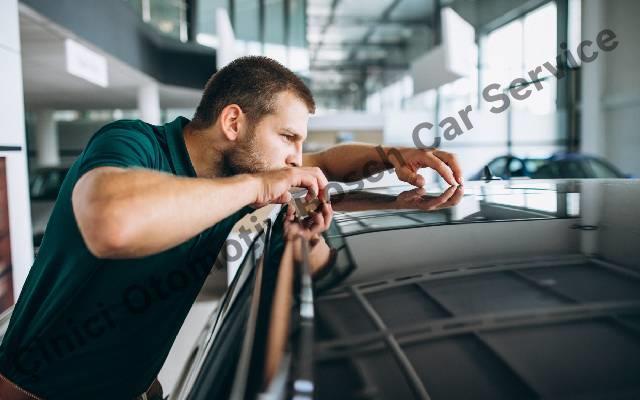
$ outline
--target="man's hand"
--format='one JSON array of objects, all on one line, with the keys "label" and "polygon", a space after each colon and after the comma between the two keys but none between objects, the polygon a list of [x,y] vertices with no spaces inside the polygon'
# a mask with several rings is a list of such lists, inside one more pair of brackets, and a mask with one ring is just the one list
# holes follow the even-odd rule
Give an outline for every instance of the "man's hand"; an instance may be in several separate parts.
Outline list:
[{"label": "man's hand", "polygon": [[388,157],[389,161],[393,166],[399,179],[418,187],[422,187],[426,184],[424,177],[418,173],[419,168],[433,168],[449,185],[458,185],[463,183],[462,171],[458,163],[455,155],[447,152],[431,148],[424,149],[410,148],[400,148],[399,151],[402,157],[397,157],[392,155]]},{"label": "man's hand", "polygon": [[254,205],[259,207],[267,204],[274,203],[284,204],[291,200],[292,196],[288,189],[295,187],[307,188],[307,200],[317,197],[324,198],[324,191],[328,182],[323,172],[318,167],[288,167],[282,169],[254,174],[251,176],[255,177],[258,183],[258,188]]},{"label": "man's hand", "polygon": [[322,202],[321,206],[316,212],[311,212],[309,217],[302,221],[295,220],[295,209],[290,206],[288,207],[284,225],[285,231],[285,235],[288,240],[293,240],[296,236],[300,235],[313,242],[314,240],[318,239],[319,235],[330,227],[333,216],[333,210],[329,202]]}]

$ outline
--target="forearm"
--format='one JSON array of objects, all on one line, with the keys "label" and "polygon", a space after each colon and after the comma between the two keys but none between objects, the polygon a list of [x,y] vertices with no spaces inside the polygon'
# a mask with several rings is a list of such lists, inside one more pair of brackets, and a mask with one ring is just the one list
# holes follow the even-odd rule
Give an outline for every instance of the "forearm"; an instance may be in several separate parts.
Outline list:
[{"label": "forearm", "polygon": [[[109,237],[111,241],[97,253],[110,258],[125,258],[140,257],[157,253],[182,243],[240,209],[254,201],[256,192],[253,178],[247,175],[217,179],[195,178],[186,178],[144,169],[115,170],[104,171],[89,184],[79,188],[79,193],[74,193],[74,211],[78,220],[85,223],[79,225],[84,236],[99,244],[100,234]],[[81,197],[86,204],[76,204]]]},{"label": "forearm", "polygon": [[378,145],[359,143],[349,143],[337,145],[323,151],[307,155],[307,159],[311,163],[321,168],[329,180],[335,181],[350,182],[362,179],[393,167],[389,161],[389,159],[394,157],[399,158],[399,153],[392,147]]}]

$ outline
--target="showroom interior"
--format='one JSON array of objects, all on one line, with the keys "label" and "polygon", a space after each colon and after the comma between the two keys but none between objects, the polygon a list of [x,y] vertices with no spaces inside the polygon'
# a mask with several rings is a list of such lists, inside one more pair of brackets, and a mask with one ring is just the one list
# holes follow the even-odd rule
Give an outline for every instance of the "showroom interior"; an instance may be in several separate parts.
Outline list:
[{"label": "showroom interior", "polygon": [[[632,0],[92,0],[3,0],[0,4],[0,168],[0,313],[16,303],[38,251],[58,190],[67,171],[99,128],[116,119],[138,119],[161,126],[179,116],[192,117],[209,76],[239,56],[262,55],[276,60],[301,78],[315,97],[316,113],[310,117],[303,151],[320,151],[338,143],[358,142],[389,146],[425,147],[436,142],[439,149],[456,154],[466,181],[537,178],[615,178],[633,180],[640,178],[640,69],[640,2]],[[179,375],[188,358],[190,349],[233,278],[238,265],[228,265],[225,279],[216,276],[204,285],[159,375],[166,394],[179,384]],[[589,164],[593,176],[529,176],[523,171],[538,160],[579,160]],[[440,188],[443,182],[433,170],[424,170],[427,187]],[[395,185],[398,179],[390,174],[362,187]],[[624,202],[621,207],[638,207]]]}]

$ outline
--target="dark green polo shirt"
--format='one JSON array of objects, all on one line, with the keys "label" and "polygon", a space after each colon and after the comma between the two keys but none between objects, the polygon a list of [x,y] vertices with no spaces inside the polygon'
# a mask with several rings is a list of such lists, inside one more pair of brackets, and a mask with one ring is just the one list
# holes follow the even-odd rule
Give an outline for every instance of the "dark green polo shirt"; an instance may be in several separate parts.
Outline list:
[{"label": "dark green polo shirt", "polygon": [[41,246],[16,305],[8,330],[0,348],[0,372],[18,384],[40,396],[57,399],[128,399],[143,392],[157,375],[185,318],[233,225],[252,208],[246,207],[186,242],[155,255],[134,259],[98,259],[89,252],[82,238],[72,211],[71,195],[75,183],[85,172],[100,166],[113,166],[151,169],[188,177],[196,176],[185,145],[182,129],[190,121],[180,117],[164,126],[154,126],[139,120],[123,120],[110,123],[95,133],[65,178],[46,229]]}]

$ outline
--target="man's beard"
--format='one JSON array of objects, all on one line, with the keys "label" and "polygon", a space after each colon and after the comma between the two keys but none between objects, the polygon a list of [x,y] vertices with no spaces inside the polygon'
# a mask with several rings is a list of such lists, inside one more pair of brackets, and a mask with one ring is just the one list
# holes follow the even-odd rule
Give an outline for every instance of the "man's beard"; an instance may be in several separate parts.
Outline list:
[{"label": "man's beard", "polygon": [[224,175],[228,176],[246,173],[255,173],[267,171],[273,168],[265,161],[265,158],[258,148],[255,138],[255,131],[249,127],[248,134],[242,135],[244,139],[240,141],[223,155],[223,163]]}]

